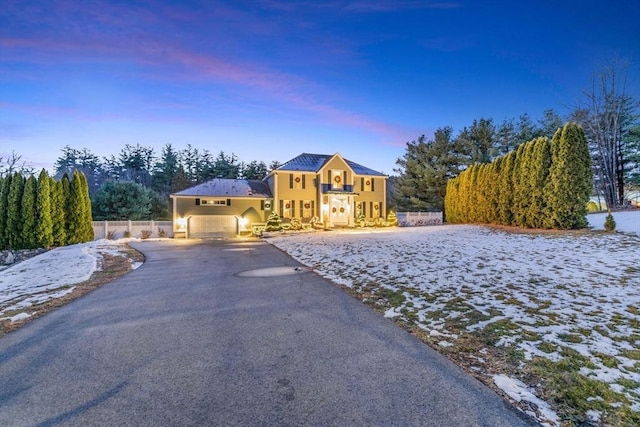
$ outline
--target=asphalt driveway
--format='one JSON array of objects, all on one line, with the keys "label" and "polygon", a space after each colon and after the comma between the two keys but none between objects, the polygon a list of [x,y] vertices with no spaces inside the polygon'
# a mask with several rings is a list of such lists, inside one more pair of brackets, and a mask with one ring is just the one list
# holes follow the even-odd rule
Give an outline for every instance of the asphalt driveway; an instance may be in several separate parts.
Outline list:
[{"label": "asphalt driveway", "polygon": [[99,425],[143,425],[290,426],[298,425],[339,426],[524,426],[533,424],[491,391],[421,342],[312,272],[305,269],[276,248],[261,242],[179,240],[133,244],[147,257],[143,267],[7,335],[0,339],[0,426]]}]

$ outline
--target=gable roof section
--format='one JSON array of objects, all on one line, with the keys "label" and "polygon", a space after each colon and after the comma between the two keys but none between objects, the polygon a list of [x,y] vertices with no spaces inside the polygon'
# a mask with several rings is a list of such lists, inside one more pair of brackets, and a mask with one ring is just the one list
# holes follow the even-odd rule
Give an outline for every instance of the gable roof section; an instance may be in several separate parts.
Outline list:
[{"label": "gable roof section", "polygon": [[[298,156],[288,161],[276,170],[289,171],[312,172],[317,173],[327,161],[334,157],[334,155],[302,153]],[[351,161],[343,158],[356,175],[365,175],[384,176],[384,174]]]},{"label": "gable roof section", "polygon": [[172,194],[172,196],[177,196],[188,197],[192,196],[199,197],[232,197],[255,198],[271,198],[272,195],[267,182],[260,180],[225,179],[217,178]]}]

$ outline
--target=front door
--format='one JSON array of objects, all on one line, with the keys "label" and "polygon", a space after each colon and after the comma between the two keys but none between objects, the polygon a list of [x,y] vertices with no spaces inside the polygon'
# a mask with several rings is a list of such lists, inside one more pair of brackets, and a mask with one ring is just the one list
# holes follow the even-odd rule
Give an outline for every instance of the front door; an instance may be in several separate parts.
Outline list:
[{"label": "front door", "polygon": [[330,210],[330,220],[332,224],[337,225],[349,225],[349,219],[351,215],[351,209],[348,196],[336,195],[331,195]]}]

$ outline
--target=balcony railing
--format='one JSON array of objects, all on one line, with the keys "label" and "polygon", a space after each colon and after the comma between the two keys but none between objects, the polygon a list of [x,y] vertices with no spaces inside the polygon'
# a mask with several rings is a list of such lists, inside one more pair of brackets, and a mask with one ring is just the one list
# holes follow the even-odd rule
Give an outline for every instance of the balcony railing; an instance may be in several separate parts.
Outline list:
[{"label": "balcony railing", "polygon": [[323,184],[325,183],[321,184],[321,189],[322,193],[331,192],[337,192],[352,193],[354,189],[354,185],[342,185],[342,186],[338,188],[334,188],[332,184]]}]

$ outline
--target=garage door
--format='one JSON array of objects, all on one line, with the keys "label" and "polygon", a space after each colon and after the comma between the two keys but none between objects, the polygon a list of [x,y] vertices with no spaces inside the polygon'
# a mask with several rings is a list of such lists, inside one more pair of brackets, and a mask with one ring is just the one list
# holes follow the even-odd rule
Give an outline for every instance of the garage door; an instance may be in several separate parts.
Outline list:
[{"label": "garage door", "polygon": [[237,234],[237,219],[235,216],[215,215],[208,215],[206,216],[191,216],[189,220],[189,237],[194,238],[206,238],[235,237]]}]

